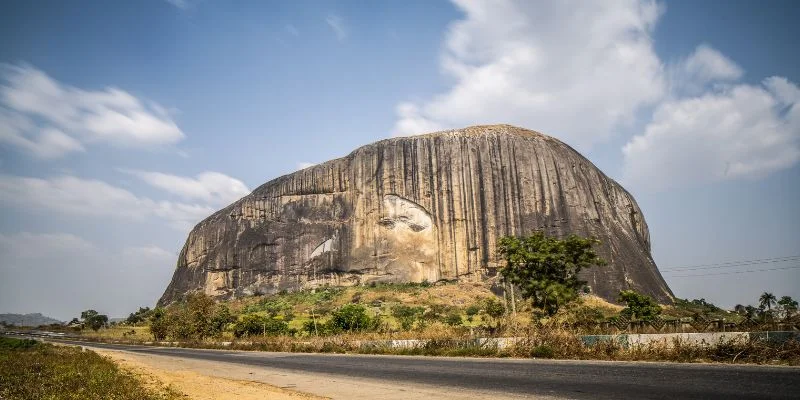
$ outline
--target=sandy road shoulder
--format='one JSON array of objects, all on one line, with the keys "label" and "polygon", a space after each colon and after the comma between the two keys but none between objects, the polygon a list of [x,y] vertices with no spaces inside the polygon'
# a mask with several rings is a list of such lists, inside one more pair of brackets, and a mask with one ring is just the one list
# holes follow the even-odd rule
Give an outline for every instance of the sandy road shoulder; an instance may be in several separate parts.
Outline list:
[{"label": "sandy road shoulder", "polygon": [[268,399],[272,400],[325,399],[322,397],[278,387],[259,382],[225,378],[203,374],[194,370],[183,369],[174,362],[123,351],[92,348],[92,350],[111,359],[124,368],[133,372],[138,375],[149,385],[166,385],[194,400],[217,399],[239,399],[243,400]]}]

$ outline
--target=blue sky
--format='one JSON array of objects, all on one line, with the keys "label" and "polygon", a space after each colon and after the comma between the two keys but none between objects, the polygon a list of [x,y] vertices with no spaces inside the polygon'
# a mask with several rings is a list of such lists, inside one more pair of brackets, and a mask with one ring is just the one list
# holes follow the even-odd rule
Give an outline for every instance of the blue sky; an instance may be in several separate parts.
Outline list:
[{"label": "blue sky", "polygon": [[762,290],[800,298],[800,259],[678,269],[687,266],[800,255],[800,89],[800,58],[792,39],[800,37],[800,8],[793,2],[717,1],[497,2],[441,1],[379,2],[331,1],[301,2],[153,1],[137,2],[82,2],[32,1],[0,5],[0,147],[0,312],[42,312],[66,320],[91,307],[118,317],[142,305],[152,305],[169,281],[177,254],[190,227],[206,215],[269,180],[307,165],[342,156],[359,146],[384,138],[476,124],[511,123],[547,133],[570,143],[635,195],[649,223],[655,258],[677,297],[702,298],[727,306],[754,302]]}]

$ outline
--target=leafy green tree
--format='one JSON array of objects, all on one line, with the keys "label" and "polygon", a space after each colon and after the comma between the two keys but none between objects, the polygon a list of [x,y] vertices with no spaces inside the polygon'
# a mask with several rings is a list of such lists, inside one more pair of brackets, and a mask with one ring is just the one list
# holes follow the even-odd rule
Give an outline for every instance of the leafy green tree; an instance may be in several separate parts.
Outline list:
[{"label": "leafy green tree", "polygon": [[766,309],[771,312],[772,306],[776,304],[776,298],[774,294],[767,292],[763,292],[759,299],[759,304],[762,309]]},{"label": "leafy green tree", "polygon": [[331,316],[327,323],[327,330],[333,333],[344,332],[361,332],[376,329],[379,324],[378,318],[372,318],[368,315],[364,306],[357,304],[347,304],[332,312]]},{"label": "leafy green tree", "polygon": [[621,313],[643,321],[648,321],[652,320],[662,313],[662,307],[652,298],[632,290],[624,290],[619,293],[618,301],[626,304],[627,306]]},{"label": "leafy green tree", "polygon": [[84,325],[90,328],[95,331],[97,331],[101,328],[107,325],[108,321],[107,315],[99,314],[97,311],[89,309],[81,313],[81,318]]},{"label": "leafy green tree", "polygon": [[500,272],[510,282],[520,288],[523,297],[530,300],[533,306],[542,310],[548,315],[552,316],[563,306],[577,298],[579,290],[586,284],[577,277],[581,269],[597,265],[605,265],[605,261],[596,254],[592,247],[600,241],[592,238],[582,238],[572,234],[563,240],[547,236],[539,230],[530,236],[522,238],[512,237],[504,237],[500,239],[498,252],[505,265]]},{"label": "leafy green tree", "polygon": [[411,329],[415,323],[423,314],[425,310],[423,307],[413,307],[400,304],[402,305],[397,305],[392,308],[392,315],[400,322],[402,329],[407,331]]}]

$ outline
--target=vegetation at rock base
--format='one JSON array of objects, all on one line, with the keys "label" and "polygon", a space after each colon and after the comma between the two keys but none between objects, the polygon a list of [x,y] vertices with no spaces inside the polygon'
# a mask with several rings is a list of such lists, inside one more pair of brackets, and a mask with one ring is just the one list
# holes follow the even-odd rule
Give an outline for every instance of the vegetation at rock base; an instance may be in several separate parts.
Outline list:
[{"label": "vegetation at rock base", "polygon": [[505,262],[505,266],[500,271],[504,278],[514,285],[520,288],[523,297],[530,300],[534,308],[542,309],[546,315],[552,316],[562,307],[577,298],[579,290],[584,287],[585,282],[579,280],[578,275],[582,269],[607,264],[595,252],[592,247],[600,241],[592,238],[582,238],[572,234],[563,240],[545,235],[544,232],[538,231],[527,237],[504,237],[499,240],[498,255]]},{"label": "vegetation at rock base", "polygon": [[91,351],[84,351],[79,347],[59,346],[27,340],[0,337],[0,398],[6,400],[48,399],[103,400],[109,399],[124,400],[169,400],[183,398],[180,394],[168,388],[147,386],[134,375],[121,369],[111,361]]},{"label": "vegetation at rock base", "polygon": [[[304,352],[352,352],[409,354],[576,358],[620,360],[711,361],[799,364],[797,340],[778,342],[755,340],[732,343],[714,343],[708,346],[694,343],[658,344],[628,348],[617,343],[581,343],[580,334],[655,333],[714,330],[795,328],[800,321],[796,302],[788,296],[775,297],[774,304],[761,307],[741,306],[730,312],[702,299],[676,299],[672,305],[659,305],[651,298],[630,290],[621,292],[618,301],[624,305],[612,304],[579,290],[579,281],[568,273],[559,275],[573,281],[574,299],[549,305],[548,313],[531,302],[519,301],[514,306],[514,298],[524,291],[516,288],[513,296],[503,274],[488,282],[454,282],[386,284],[373,283],[348,287],[320,287],[315,289],[251,297],[218,303],[201,293],[194,293],[171,305],[150,310],[142,307],[122,324],[98,331],[84,330],[83,335],[90,338],[137,343],[168,340],[174,345],[221,348]],[[503,347],[488,345],[477,338],[520,337],[523,342]],[[588,243],[572,246],[575,266],[595,257],[579,252],[588,250]],[[388,339],[417,339],[422,341],[405,348],[393,348],[380,345]],[[549,256],[560,260],[564,256]]]},{"label": "vegetation at rock base", "polygon": [[214,302],[211,298],[201,293],[192,293],[184,300],[166,308],[157,308],[150,314],[150,330],[156,340],[161,340],[168,338],[179,340],[201,340],[207,337],[219,337],[229,325],[237,320],[231,313],[227,305]]}]

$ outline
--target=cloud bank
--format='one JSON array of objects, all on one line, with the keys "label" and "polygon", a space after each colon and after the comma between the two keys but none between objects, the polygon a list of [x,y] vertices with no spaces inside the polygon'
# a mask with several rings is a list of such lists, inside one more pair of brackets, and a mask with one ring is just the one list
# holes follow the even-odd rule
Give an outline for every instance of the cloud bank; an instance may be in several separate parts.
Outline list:
[{"label": "cloud bank", "polygon": [[[745,70],[713,47],[703,43],[684,59],[665,62],[656,55],[652,34],[665,7],[651,0],[628,0],[593,2],[500,1],[480,2],[453,0],[464,16],[449,27],[440,56],[440,71],[454,83],[449,89],[423,101],[399,103],[396,107],[397,119],[391,133],[396,136],[411,135],[478,124],[507,123],[528,127],[557,137],[583,151],[624,133],[630,138],[623,148],[623,183],[653,190],[738,178],[757,178],[796,165],[800,151],[800,131],[798,127],[797,86],[783,77],[769,77],[757,85],[741,83]],[[643,131],[633,130],[643,122]]]}]

